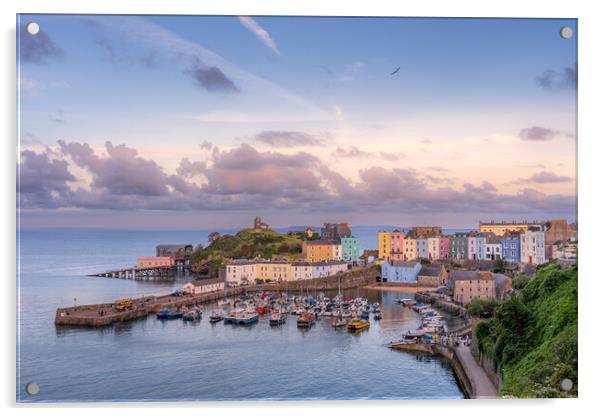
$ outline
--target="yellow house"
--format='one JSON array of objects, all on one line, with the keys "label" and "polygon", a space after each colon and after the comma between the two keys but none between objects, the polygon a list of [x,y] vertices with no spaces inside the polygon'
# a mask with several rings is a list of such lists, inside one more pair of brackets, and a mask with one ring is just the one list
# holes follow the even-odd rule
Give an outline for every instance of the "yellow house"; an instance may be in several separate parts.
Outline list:
[{"label": "yellow house", "polygon": [[379,231],[378,234],[378,259],[389,260],[390,255],[391,251],[391,232]]},{"label": "yellow house", "polygon": [[483,233],[487,232],[491,232],[498,236],[503,236],[507,233],[514,232],[524,232],[528,230],[530,226],[538,225],[538,223],[529,223],[525,221],[521,222],[514,221],[510,222],[503,221],[501,222],[496,222],[492,221],[490,222],[479,222],[479,231]]},{"label": "yellow house", "polygon": [[304,261],[311,262],[318,262],[335,260],[337,255],[340,260],[341,244],[334,241],[326,240],[305,240],[303,244],[302,256]]},{"label": "yellow house", "polygon": [[256,278],[261,280],[278,281],[288,281],[293,280],[292,272],[291,263],[287,262],[261,262],[256,264]]}]

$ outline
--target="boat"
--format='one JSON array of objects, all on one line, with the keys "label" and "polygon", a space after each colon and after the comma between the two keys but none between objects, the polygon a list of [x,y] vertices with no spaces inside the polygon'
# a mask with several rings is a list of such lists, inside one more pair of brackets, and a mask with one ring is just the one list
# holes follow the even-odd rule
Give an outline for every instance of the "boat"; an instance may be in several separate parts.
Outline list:
[{"label": "boat", "polygon": [[364,329],[369,327],[370,325],[369,321],[362,319],[356,320],[358,319],[354,320],[353,320],[347,324],[347,329],[350,331],[355,331]]},{"label": "boat", "polygon": [[216,323],[223,320],[224,319],[224,315],[223,312],[219,311],[213,311],[210,315],[210,323]]},{"label": "boat", "polygon": [[278,326],[283,324],[286,323],[286,315],[283,314],[278,312],[273,312],[270,317],[269,324],[272,326]]},{"label": "boat", "polygon": [[337,319],[332,323],[332,327],[336,329],[346,327],[349,322],[349,320],[345,319]]},{"label": "boat", "polygon": [[202,311],[196,308],[194,308],[190,310],[183,313],[182,319],[185,321],[200,321],[202,318]]},{"label": "boat", "polygon": [[379,310],[375,312],[373,318],[375,320],[381,320],[382,318],[382,316],[380,310]]},{"label": "boat", "polygon": [[368,320],[370,315],[369,311],[365,310],[361,312],[361,318],[365,320]]},{"label": "boat", "polygon": [[303,313],[297,320],[297,327],[310,327],[315,324],[315,321],[314,314],[310,313]]},{"label": "boat", "polygon": [[254,324],[258,322],[258,316],[260,316],[256,313],[251,313],[245,312],[240,318],[237,323],[237,324],[242,325],[250,325]]},{"label": "boat", "polygon": [[167,320],[176,319],[182,318],[183,314],[181,311],[175,308],[171,308],[173,309],[162,309],[157,315],[157,319]]}]

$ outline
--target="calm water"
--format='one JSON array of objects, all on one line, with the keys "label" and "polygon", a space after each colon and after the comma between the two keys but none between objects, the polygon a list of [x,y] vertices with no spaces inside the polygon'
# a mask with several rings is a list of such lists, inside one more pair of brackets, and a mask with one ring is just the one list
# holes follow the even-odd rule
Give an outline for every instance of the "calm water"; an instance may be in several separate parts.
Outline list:
[{"label": "calm water", "polygon": [[[134,264],[136,255],[153,254],[157,243],[205,242],[208,233],[187,231],[29,230],[21,231],[17,381],[19,401],[89,401],[307,399],[461,399],[463,395],[448,364],[439,358],[418,356],[388,349],[383,345],[399,338],[400,332],[418,326],[417,314],[394,303],[398,293],[354,290],[348,294],[365,296],[382,304],[383,321],[373,323],[368,330],[356,335],[330,329],[328,320],[321,321],[308,331],[298,329],[292,316],[284,327],[271,328],[265,318],[251,328],[209,323],[207,317],[213,305],[206,306],[203,321],[192,324],[180,320],[164,322],[153,317],[100,330],[86,329],[56,329],[53,322],[57,306],[111,301],[117,298],[167,292],[183,284],[156,284],[113,279],[85,277],[87,273]],[[29,381],[40,385],[40,393],[32,399],[23,391]]]}]

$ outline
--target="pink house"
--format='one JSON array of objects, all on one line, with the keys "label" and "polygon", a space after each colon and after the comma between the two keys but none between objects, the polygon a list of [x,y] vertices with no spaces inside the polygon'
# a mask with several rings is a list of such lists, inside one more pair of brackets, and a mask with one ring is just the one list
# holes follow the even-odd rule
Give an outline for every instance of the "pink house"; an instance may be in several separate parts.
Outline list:
[{"label": "pink house", "polygon": [[392,261],[404,261],[403,247],[404,239],[404,233],[398,230],[394,230],[391,234],[391,253],[390,257]]},{"label": "pink house", "polygon": [[446,259],[450,257],[450,241],[449,237],[444,236],[440,236],[442,237],[439,237],[439,259]]}]

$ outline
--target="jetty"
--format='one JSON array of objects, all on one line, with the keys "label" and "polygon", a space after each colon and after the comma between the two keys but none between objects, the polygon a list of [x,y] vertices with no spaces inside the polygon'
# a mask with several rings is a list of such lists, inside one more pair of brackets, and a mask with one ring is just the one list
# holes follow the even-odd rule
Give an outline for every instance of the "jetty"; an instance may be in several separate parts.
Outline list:
[{"label": "jetty", "polygon": [[154,267],[142,268],[134,267],[89,274],[90,277],[100,277],[146,281],[159,281],[172,280],[178,276],[188,276],[188,269],[182,269],[175,266],[170,267]]}]

